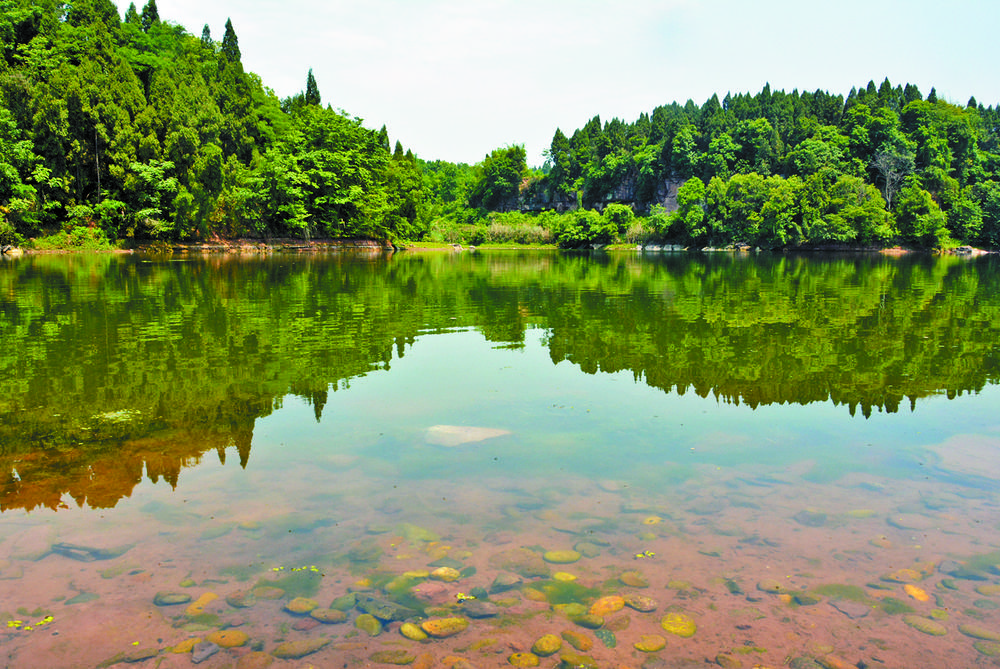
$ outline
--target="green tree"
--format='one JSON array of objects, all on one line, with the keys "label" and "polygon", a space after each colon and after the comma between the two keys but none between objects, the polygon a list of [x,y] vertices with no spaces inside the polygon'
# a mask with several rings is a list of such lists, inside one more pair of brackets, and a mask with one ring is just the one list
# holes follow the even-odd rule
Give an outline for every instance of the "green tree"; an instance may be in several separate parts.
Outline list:
[{"label": "green tree", "polygon": [[508,210],[514,206],[522,182],[527,174],[526,153],[522,144],[493,150],[484,160],[479,167],[480,177],[470,193],[469,198],[470,206],[493,210]]},{"label": "green tree", "polygon": [[321,96],[311,67],[308,72],[305,93],[305,104],[314,105],[319,105],[321,102]]},{"label": "green tree", "polygon": [[141,24],[144,31],[148,33],[152,28],[155,25],[160,22],[158,11],[155,0],[148,0],[142,11],[141,18]]},{"label": "green tree", "polygon": [[134,2],[131,2],[125,13],[124,22],[127,24],[136,26],[142,28],[142,21]]},{"label": "green tree", "polygon": [[678,208],[674,215],[673,229],[677,230],[684,238],[693,242],[703,243],[707,240],[709,231],[705,225],[705,185],[703,181],[695,176],[684,182],[677,192],[677,200]]},{"label": "green tree", "polygon": [[932,197],[931,194],[914,183],[910,183],[901,189],[894,210],[899,233],[906,243],[927,248],[937,248],[943,246],[949,238],[946,217]]},{"label": "green tree", "polygon": [[233,27],[231,20],[227,18],[225,26],[225,31],[221,47],[221,52],[225,60],[231,63],[239,63],[241,60],[241,54],[236,33]]}]

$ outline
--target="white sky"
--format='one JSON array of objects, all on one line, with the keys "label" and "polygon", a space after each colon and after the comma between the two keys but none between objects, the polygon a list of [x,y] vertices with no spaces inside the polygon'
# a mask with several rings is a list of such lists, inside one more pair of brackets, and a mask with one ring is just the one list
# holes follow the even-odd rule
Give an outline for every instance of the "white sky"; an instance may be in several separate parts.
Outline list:
[{"label": "white sky", "polygon": [[[691,99],[700,105],[714,93],[758,93],[766,82],[775,90],[825,90],[838,95],[888,76],[892,84],[916,83],[925,97],[933,85],[940,97],[964,105],[972,94],[985,106],[1000,104],[1000,37],[1000,2],[990,0],[720,0],[354,0],[156,0],[160,16],[198,35],[207,22],[215,40],[222,40],[226,18],[232,18],[247,71],[256,72],[281,98],[304,90],[307,71],[312,67],[324,102],[363,119],[367,127],[387,126],[390,136],[422,158],[476,163],[494,148],[511,144],[525,144],[530,164],[538,166],[557,126],[569,135],[596,114],[604,121],[617,117],[630,122],[657,106]],[[116,0],[123,14],[129,0]]]}]

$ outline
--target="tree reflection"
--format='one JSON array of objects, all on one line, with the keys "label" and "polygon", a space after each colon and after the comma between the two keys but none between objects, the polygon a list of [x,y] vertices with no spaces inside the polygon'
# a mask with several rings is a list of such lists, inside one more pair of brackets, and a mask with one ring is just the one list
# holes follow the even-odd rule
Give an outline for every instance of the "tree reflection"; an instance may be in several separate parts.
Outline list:
[{"label": "tree reflection", "polygon": [[831,401],[868,417],[874,411],[916,410],[920,398],[941,394],[953,398],[997,382],[1000,363],[1000,273],[993,259],[745,256],[598,256],[508,252],[485,254],[404,253],[392,256],[208,257],[182,262],[106,255],[23,258],[0,268],[3,346],[0,355],[0,508],[58,508],[68,498],[91,507],[112,507],[145,477],[176,485],[181,470],[214,451],[223,463],[232,449],[246,467],[256,420],[273,412],[289,394],[310,402],[316,418],[354,378],[387,368],[424,334],[473,326],[492,342],[521,347],[528,327],[541,327],[552,362],[569,361],[586,373],[631,371],[636,379],[667,392],[694,393],[750,406]]}]

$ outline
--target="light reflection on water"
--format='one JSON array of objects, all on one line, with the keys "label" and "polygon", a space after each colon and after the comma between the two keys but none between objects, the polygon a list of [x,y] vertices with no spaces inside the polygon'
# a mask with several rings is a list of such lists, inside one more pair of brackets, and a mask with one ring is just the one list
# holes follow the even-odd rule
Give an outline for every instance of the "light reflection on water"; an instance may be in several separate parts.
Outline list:
[{"label": "light reflection on water", "polygon": [[[1000,447],[997,386],[951,401],[942,395],[921,398],[916,410],[854,416],[833,402],[750,406],[650,387],[630,371],[585,374],[569,360],[554,361],[548,342],[554,333],[541,324],[529,327],[515,349],[487,339],[479,330],[460,324],[418,332],[410,345],[375,371],[340,382],[322,407],[291,394],[255,422],[244,469],[235,445],[188,462],[175,488],[143,480],[112,508],[92,510],[65,496],[66,509],[5,512],[0,557],[0,595],[10,619],[54,618],[36,629],[8,628],[2,644],[15,666],[94,666],[119,654],[154,648],[163,666],[188,666],[192,655],[167,651],[184,641],[224,627],[247,632],[248,645],[218,653],[209,666],[229,666],[256,646],[269,653],[288,640],[331,639],[308,659],[319,667],[368,662],[375,652],[405,651],[427,666],[455,666],[457,656],[475,667],[504,666],[544,633],[577,632],[594,644],[583,653],[602,666],[701,666],[705,660],[776,667],[808,657],[824,666],[921,666],[929,655],[941,666],[972,666],[990,661],[990,635],[1000,630],[1000,549],[996,513]],[[498,573],[518,574],[520,587],[489,595],[500,615],[476,620],[456,637],[421,643],[404,639],[396,622],[376,638],[355,629],[356,609],[343,624],[324,625],[282,611],[290,596],[239,609],[225,598],[267,580],[298,588],[325,607],[350,591],[404,599],[389,584],[410,571],[427,616],[463,615],[467,606],[456,595],[490,587]],[[607,613],[600,634],[578,624],[560,605],[574,592],[550,577],[558,571],[602,595],[640,594],[655,600],[655,612],[627,608]],[[456,446],[432,444],[427,429],[437,425],[497,428],[510,433]],[[151,604],[157,592],[218,595],[201,616]],[[124,554],[88,562],[47,551],[62,543]],[[669,611],[689,616],[699,628],[690,639],[672,635],[659,624]],[[419,575],[450,559],[463,571],[460,580],[446,583]],[[545,551],[576,549],[585,556],[566,564],[543,562]],[[663,635],[668,650],[648,653],[633,648],[646,635]],[[172,439],[199,441],[197,427]],[[566,640],[558,658],[576,652]],[[592,592],[577,603],[590,606]]]}]

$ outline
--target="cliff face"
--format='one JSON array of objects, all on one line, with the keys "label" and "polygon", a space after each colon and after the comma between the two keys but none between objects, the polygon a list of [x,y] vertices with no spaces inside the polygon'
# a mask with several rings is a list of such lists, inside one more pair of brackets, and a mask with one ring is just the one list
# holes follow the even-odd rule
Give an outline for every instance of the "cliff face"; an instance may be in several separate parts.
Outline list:
[{"label": "cliff face", "polygon": [[[619,182],[613,190],[604,196],[591,201],[589,205],[600,211],[608,204],[615,203],[629,205],[638,213],[648,213],[652,205],[661,204],[669,214],[677,209],[677,190],[685,181],[681,179],[665,179],[658,183],[653,202],[641,202],[637,195],[637,174],[629,174]],[[555,193],[527,184],[516,197],[504,202],[503,211],[538,212],[552,210],[559,212],[572,211],[578,207],[578,199],[576,194]]]}]

